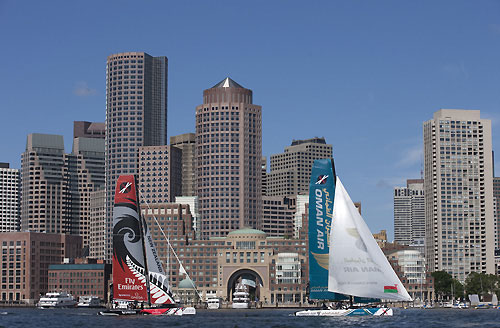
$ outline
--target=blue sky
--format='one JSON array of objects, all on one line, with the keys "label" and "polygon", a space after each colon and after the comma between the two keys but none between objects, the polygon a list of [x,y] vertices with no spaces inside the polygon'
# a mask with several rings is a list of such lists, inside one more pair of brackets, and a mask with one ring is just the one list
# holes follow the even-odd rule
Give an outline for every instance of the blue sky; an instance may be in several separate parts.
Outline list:
[{"label": "blue sky", "polygon": [[496,167],[500,170],[500,1],[151,1],[0,1],[0,160],[18,168],[28,133],[64,134],[67,153],[71,150],[73,120],[105,121],[105,62],[109,54],[127,51],[144,51],[154,56],[166,55],[169,59],[168,136],[194,131],[195,107],[202,103],[202,92],[228,76],[254,92],[254,102],[263,108],[263,156],[283,152],[292,140],[323,136],[333,147],[337,170],[353,200],[362,202],[363,216],[373,232],[387,228],[392,239],[393,223],[392,187],[405,184],[406,178],[419,178],[422,158],[422,124],[441,108],[480,109],[482,117],[491,119],[493,128],[493,149],[497,151]]}]

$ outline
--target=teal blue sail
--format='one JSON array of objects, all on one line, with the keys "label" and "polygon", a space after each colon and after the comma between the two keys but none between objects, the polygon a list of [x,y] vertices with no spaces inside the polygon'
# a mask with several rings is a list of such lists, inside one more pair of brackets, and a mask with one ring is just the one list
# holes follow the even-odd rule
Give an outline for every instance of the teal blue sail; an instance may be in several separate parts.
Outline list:
[{"label": "teal blue sail", "polygon": [[344,300],[349,298],[345,295],[334,293],[328,291],[328,274],[329,252],[329,243],[333,206],[335,186],[335,172],[333,159],[320,159],[315,161],[312,168],[309,192],[309,217],[308,221],[309,237],[309,298],[312,300]]}]

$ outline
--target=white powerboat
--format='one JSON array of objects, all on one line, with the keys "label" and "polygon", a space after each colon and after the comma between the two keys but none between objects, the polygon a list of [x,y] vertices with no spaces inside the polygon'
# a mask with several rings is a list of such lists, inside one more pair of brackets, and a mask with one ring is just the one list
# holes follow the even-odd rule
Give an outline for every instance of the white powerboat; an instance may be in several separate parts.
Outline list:
[{"label": "white powerboat", "polygon": [[233,294],[232,307],[234,309],[248,309],[249,307],[249,303],[250,299],[249,296],[249,292],[247,291],[247,287],[242,283],[241,282],[236,285],[235,290]]},{"label": "white powerboat", "polygon": [[207,308],[210,309],[219,309],[220,307],[220,302],[218,298],[209,298],[207,301]]},{"label": "white powerboat", "polygon": [[48,292],[45,296],[41,297],[37,305],[40,308],[47,308],[68,307],[74,307],[78,303],[74,299],[72,295],[66,292]]},{"label": "white powerboat", "polygon": [[77,307],[86,308],[95,308],[102,307],[100,298],[96,296],[80,296],[79,299],[79,303],[78,301]]}]

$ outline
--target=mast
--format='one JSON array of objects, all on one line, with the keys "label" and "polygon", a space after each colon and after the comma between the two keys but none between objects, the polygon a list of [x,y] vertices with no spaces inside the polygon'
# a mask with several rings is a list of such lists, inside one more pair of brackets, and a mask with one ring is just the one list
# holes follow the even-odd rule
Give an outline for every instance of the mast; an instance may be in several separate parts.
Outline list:
[{"label": "mast", "polygon": [[137,182],[137,178],[135,174],[134,176],[134,180],[136,187],[137,193],[136,198],[137,206],[137,210],[139,218],[139,224],[141,236],[142,244],[142,249],[144,260],[145,273],[146,281],[146,287],[148,302],[148,306],[151,307],[150,283],[149,278],[149,274],[147,256],[146,252],[145,237],[145,232],[144,225],[145,223],[141,213],[139,198],[139,195],[137,187],[138,186]]}]

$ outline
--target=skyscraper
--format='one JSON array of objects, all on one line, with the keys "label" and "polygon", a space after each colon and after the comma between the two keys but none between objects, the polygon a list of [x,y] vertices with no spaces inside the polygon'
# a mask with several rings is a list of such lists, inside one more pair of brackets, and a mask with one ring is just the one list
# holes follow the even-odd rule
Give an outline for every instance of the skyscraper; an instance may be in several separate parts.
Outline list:
[{"label": "skyscraper", "polygon": [[312,165],[315,159],[332,158],[332,145],[326,143],[324,138],[315,138],[304,140],[294,140],[290,146],[286,147],[284,153],[271,155],[270,160],[270,171],[267,181],[267,196],[291,196],[301,194],[308,194],[309,190],[309,183]]},{"label": "skyscraper", "polygon": [[227,78],[203,92],[203,104],[196,107],[197,184],[201,219],[202,239],[217,236],[225,236],[228,232],[246,226],[257,227],[261,213],[261,169],[262,147],[262,125],[261,106],[252,104],[252,91],[243,87],[231,79]]},{"label": "skyscraper", "polygon": [[407,187],[394,187],[394,232],[395,242],[404,245],[422,245],[425,235],[425,201],[423,187],[424,179],[412,179],[407,181]]},{"label": "skyscraper", "polygon": [[424,146],[424,184],[426,216],[426,257],[428,268],[432,271],[445,270],[462,282],[472,272],[494,273],[494,226],[493,209],[491,121],[480,117],[480,110],[453,110],[443,109],[434,113],[434,117],[423,124]]},{"label": "skyscraper", "polygon": [[82,235],[85,247],[89,245],[90,231],[90,193],[100,189],[104,187],[104,139],[79,137],[73,139],[73,148],[72,153],[65,154],[63,137],[58,135],[38,134],[30,134],[27,138],[26,150],[22,155],[22,188],[21,227],[23,231],[27,230],[37,232],[76,234]]},{"label": "skyscraper", "polygon": [[170,137],[170,145],[182,150],[182,196],[195,196],[197,191],[196,186],[196,176],[195,171],[196,167],[195,158],[195,133],[186,133],[179,135]]},{"label": "skyscraper", "polygon": [[59,135],[37,134],[29,134],[27,138],[26,149],[21,158],[22,197],[21,198],[21,231],[27,231],[53,233],[70,233],[72,229],[72,223],[67,221],[69,219],[64,195],[65,193],[64,178],[63,174],[65,162],[64,145],[63,137]]},{"label": "skyscraper", "polygon": [[108,56],[106,68],[106,188],[107,253],[109,259],[112,251],[111,239],[113,198],[116,180],[120,174],[138,174],[138,147],[143,146],[167,145],[167,87],[168,61],[166,57],[153,57],[143,52],[127,52]]},{"label": "skyscraper", "polygon": [[0,163],[0,232],[6,232],[19,231],[20,225],[20,173],[18,169],[10,168],[8,163]]}]

